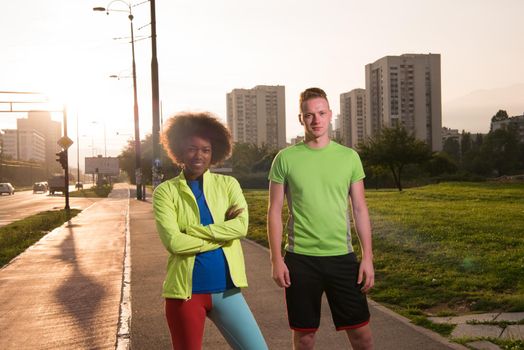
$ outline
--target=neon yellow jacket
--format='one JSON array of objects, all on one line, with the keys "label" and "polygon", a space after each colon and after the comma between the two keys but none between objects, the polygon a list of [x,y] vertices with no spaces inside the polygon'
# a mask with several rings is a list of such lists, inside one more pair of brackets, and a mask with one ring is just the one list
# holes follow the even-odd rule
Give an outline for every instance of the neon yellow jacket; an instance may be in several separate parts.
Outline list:
[{"label": "neon yellow jacket", "polygon": [[[243,253],[239,239],[246,236],[248,227],[248,207],[238,182],[234,177],[211,173],[208,169],[204,174],[203,184],[205,197],[215,223],[206,226],[200,225],[200,216],[198,206],[195,198],[185,179],[183,171],[179,176],[164,182],[155,189],[153,196],[153,206],[157,230],[163,244],[170,254],[167,267],[167,274],[164,282],[162,296],[166,298],[187,299],[191,297],[192,291],[192,276],[196,254],[216,249],[222,247],[229,267],[231,278],[236,287],[247,287]],[[245,210],[234,219],[225,221],[225,212],[234,205]]]}]

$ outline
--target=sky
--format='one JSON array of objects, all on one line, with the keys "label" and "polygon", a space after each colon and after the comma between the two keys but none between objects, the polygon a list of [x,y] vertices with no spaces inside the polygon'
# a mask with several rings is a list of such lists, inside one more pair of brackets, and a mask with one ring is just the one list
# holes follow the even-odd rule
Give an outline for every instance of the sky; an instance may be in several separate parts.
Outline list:
[{"label": "sky", "polygon": [[[297,121],[298,94],[307,87],[318,86],[327,92],[334,114],[339,113],[339,94],[358,88],[365,88],[365,66],[385,56],[409,53],[437,53],[441,55],[443,125],[476,132],[488,132],[490,115],[482,116],[482,123],[473,127],[470,121],[446,114],[446,105],[476,91],[498,89],[524,84],[524,27],[522,23],[524,0],[407,0],[387,1],[327,0],[321,3],[311,0],[273,0],[257,1],[223,0],[156,0],[157,46],[159,69],[161,112],[163,120],[182,110],[209,110],[226,121],[226,93],[236,88],[252,88],[257,85],[284,85],[286,95],[286,130],[288,139],[304,132]],[[47,95],[54,106],[68,105],[68,134],[75,143],[72,150],[80,143],[80,157],[101,154],[116,156],[133,133],[133,97],[131,71],[130,23],[126,12],[112,11],[108,14],[91,10],[96,6],[108,7],[109,2],[88,0],[0,0],[0,91],[38,91]],[[150,133],[152,121],[150,64],[151,53],[149,1],[133,1],[138,96],[141,136]],[[16,127],[16,118],[26,115],[0,113],[0,129]],[[127,10],[123,0],[110,2],[110,10]],[[523,110],[511,110],[509,105],[508,114],[522,114]],[[54,114],[53,118],[61,120],[61,114]],[[6,105],[0,103],[0,109],[5,111]],[[79,127],[78,139],[76,131],[77,118]],[[116,74],[120,79],[108,77]]]}]

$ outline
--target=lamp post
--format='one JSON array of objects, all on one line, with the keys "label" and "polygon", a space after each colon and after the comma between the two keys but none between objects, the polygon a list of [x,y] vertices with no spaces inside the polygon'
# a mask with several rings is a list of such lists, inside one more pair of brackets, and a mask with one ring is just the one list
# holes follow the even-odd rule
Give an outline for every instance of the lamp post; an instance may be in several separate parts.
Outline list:
[{"label": "lamp post", "polygon": [[160,130],[159,123],[159,92],[158,67],[156,41],[156,19],[155,0],[150,0],[151,31],[152,56],[151,67],[152,91],[152,163],[152,184],[154,188],[161,183],[163,177],[162,172],[160,152],[159,134]]},{"label": "lamp post", "polygon": [[[136,192],[136,197],[139,201],[143,199],[142,192],[142,184],[141,161],[140,141],[139,126],[139,118],[137,97],[136,73],[134,39],[133,18],[131,4],[122,0],[114,0],[108,3],[107,8],[101,7],[96,7],[92,9],[95,11],[101,11],[105,12],[109,15],[109,11],[128,12],[128,17],[130,21],[131,44],[132,52],[132,70],[133,86],[134,108],[135,156],[135,170]],[[129,10],[111,10],[110,7],[114,2],[120,2],[126,5]]]}]

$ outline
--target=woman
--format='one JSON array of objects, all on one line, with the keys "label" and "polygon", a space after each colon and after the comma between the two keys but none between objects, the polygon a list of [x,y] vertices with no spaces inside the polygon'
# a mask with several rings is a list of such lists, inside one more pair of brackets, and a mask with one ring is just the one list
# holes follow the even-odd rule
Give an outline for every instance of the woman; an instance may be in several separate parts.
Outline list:
[{"label": "woman", "polygon": [[206,315],[212,320],[233,349],[267,349],[264,339],[253,316],[239,289],[247,286],[242,248],[239,239],[246,236],[248,225],[248,209],[239,184],[233,177],[211,173],[209,167],[226,159],[231,154],[231,136],[227,128],[209,113],[199,113],[181,113],[169,120],[161,137],[161,141],[171,160],[182,168],[180,175],[159,185],[154,192],[153,203],[156,225],[162,242],[170,254],[168,261],[167,274],[163,288],[166,316],[174,349],[188,350],[201,349]]}]

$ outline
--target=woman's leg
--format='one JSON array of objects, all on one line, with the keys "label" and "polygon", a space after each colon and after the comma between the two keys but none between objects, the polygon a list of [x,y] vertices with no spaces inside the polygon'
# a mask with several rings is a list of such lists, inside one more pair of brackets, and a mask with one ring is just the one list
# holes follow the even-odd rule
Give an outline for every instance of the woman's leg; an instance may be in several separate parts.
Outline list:
[{"label": "woman's leg", "polygon": [[222,293],[216,293],[212,294],[213,309],[207,315],[215,324],[232,348],[236,350],[268,350],[267,346],[262,334],[252,313],[238,288],[234,288]]},{"label": "woman's leg", "polygon": [[181,299],[165,299],[165,309],[166,317],[170,331],[173,349],[178,350],[201,350],[206,314],[211,308],[211,294],[194,294],[191,299],[187,300]]}]

